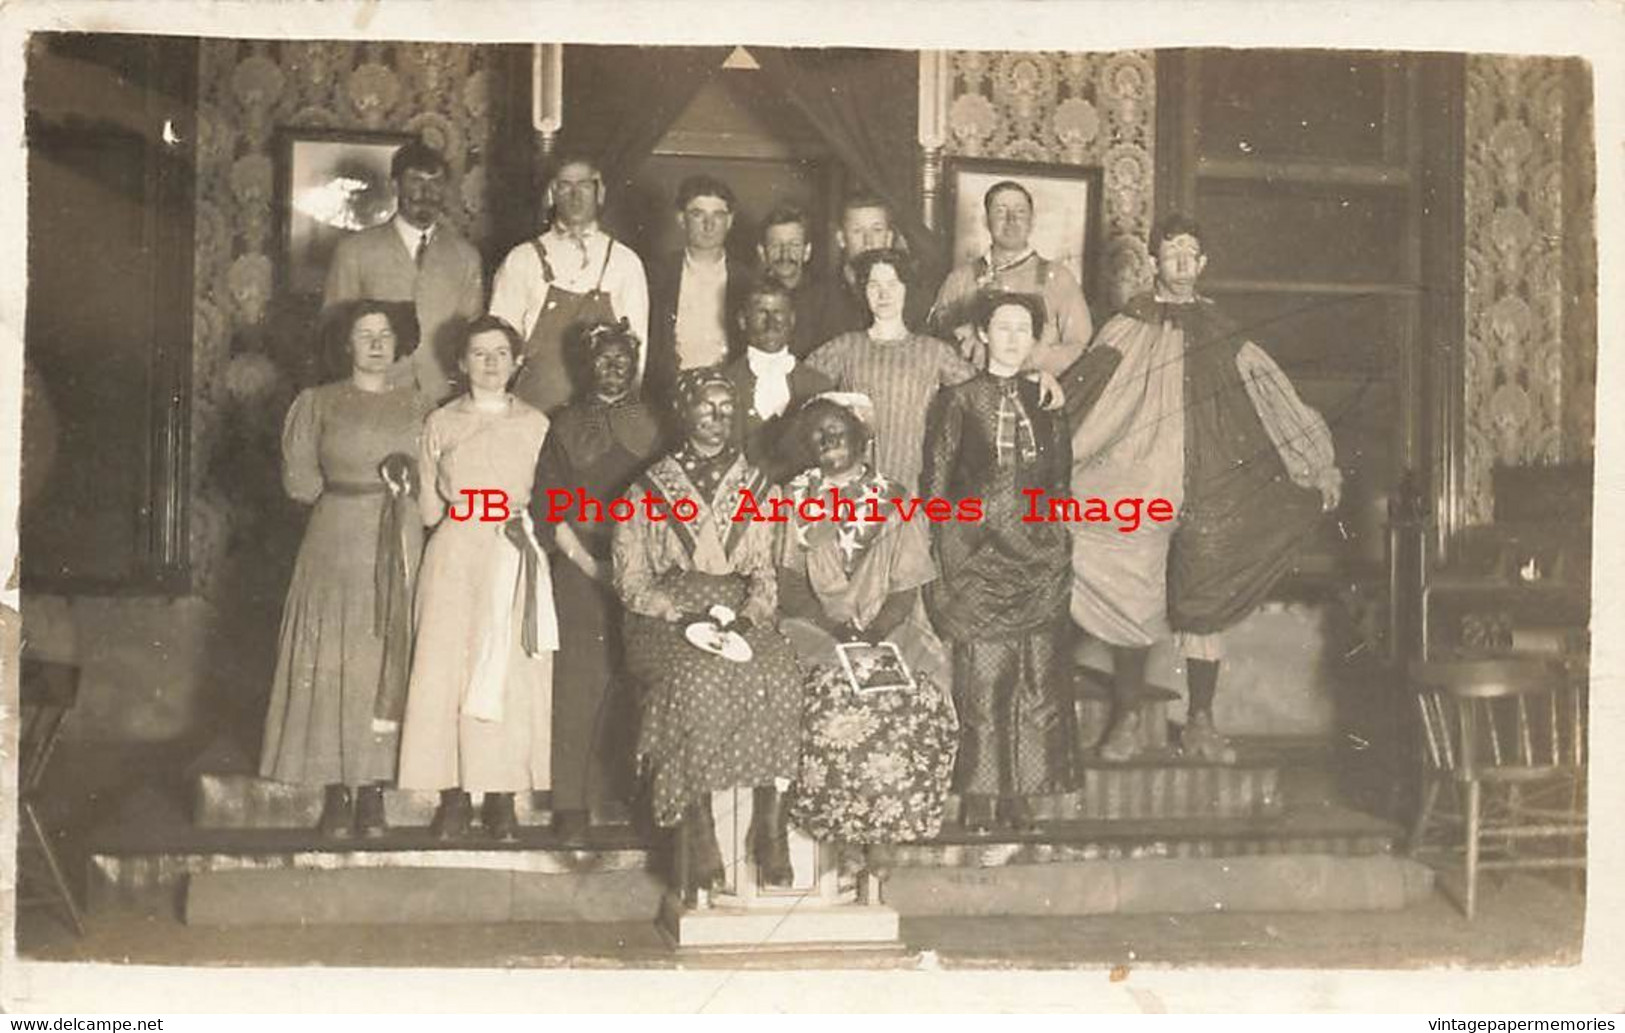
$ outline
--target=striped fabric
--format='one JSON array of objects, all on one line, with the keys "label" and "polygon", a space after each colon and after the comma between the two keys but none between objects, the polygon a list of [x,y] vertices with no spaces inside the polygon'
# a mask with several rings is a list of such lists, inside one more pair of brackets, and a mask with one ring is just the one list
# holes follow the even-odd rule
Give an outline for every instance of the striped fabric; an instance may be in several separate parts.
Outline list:
[{"label": "striped fabric", "polygon": [[922,465],[927,412],[940,387],[962,383],[974,377],[975,369],[948,345],[937,339],[913,333],[897,341],[875,341],[864,331],[837,336],[809,356],[805,364],[833,379],[838,390],[866,393],[875,404],[876,471],[901,482],[911,489],[917,488]]}]

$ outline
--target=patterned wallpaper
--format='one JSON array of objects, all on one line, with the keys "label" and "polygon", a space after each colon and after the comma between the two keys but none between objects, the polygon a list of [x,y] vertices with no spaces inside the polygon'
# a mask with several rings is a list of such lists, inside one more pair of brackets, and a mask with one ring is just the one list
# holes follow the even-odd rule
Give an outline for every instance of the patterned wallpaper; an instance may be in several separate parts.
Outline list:
[{"label": "patterned wallpaper", "polygon": [[[1583,122],[1574,127],[1573,77],[1560,59],[1472,56],[1467,61],[1465,211],[1466,267],[1465,393],[1467,521],[1486,523],[1492,514],[1490,471],[1494,464],[1542,464],[1589,457],[1595,390],[1595,267],[1589,177],[1590,147]],[[1564,183],[1568,169],[1580,176]]]},{"label": "patterned wallpaper", "polygon": [[258,437],[277,433],[289,389],[287,370],[279,368],[271,339],[278,315],[273,289],[277,232],[273,215],[276,130],[287,127],[414,131],[446,155],[451,169],[448,217],[477,244],[489,236],[487,173],[496,89],[492,48],[445,44],[204,40],[200,48],[197,161],[192,440],[194,503],[191,514],[193,566],[199,587],[211,586],[223,557],[251,514],[223,481],[263,443]]},{"label": "patterned wallpaper", "polygon": [[957,51],[952,54],[953,90],[949,114],[948,154],[1103,167],[1106,238],[1102,251],[1112,310],[1151,282],[1146,244],[1154,202],[1155,58],[1151,51],[1099,53]]}]

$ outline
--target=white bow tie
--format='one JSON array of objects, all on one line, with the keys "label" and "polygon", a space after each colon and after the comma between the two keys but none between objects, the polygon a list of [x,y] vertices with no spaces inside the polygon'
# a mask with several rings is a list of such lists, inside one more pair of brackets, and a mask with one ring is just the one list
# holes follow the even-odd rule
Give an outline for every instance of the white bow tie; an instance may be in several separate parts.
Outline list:
[{"label": "white bow tie", "polygon": [[788,406],[790,399],[788,377],[796,365],[795,356],[786,349],[775,353],[764,352],[754,348],[748,348],[746,354],[748,365],[756,379],[753,405],[757,414],[765,420],[782,414]]}]

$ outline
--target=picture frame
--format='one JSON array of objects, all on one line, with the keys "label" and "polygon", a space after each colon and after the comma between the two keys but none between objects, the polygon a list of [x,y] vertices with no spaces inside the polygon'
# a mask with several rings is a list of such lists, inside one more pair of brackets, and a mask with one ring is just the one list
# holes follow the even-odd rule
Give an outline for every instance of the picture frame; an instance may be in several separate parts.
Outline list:
[{"label": "picture frame", "polygon": [[990,243],[983,205],[984,195],[994,184],[1007,180],[1018,182],[1031,193],[1035,207],[1031,243],[1040,256],[1060,263],[1073,273],[1092,305],[1103,296],[1102,268],[1098,256],[1103,235],[1102,216],[1103,170],[1098,166],[1081,166],[962,157],[949,159],[946,178],[949,221],[946,227],[951,236],[953,266],[963,265],[987,253]]},{"label": "picture frame", "polygon": [[859,642],[839,643],[836,648],[846,675],[853,689],[861,694],[891,691],[913,691],[917,685],[901,652],[893,643],[883,641],[876,643]]},{"label": "picture frame", "polygon": [[284,128],[276,135],[276,208],[278,220],[278,287],[283,293],[304,296],[320,296],[335,247],[344,236],[384,223],[394,215],[396,200],[389,167],[397,148],[415,139],[412,134],[395,132]]}]

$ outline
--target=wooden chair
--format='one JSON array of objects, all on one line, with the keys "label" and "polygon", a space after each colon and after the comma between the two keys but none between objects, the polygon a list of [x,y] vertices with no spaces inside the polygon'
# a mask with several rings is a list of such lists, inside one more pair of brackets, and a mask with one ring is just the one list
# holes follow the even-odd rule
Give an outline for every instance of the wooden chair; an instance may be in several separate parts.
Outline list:
[{"label": "wooden chair", "polygon": [[21,732],[20,736],[18,874],[17,907],[38,906],[61,906],[77,935],[84,935],[81,915],[54,846],[38,816],[35,805],[47,765],[60,736],[64,720],[76,702],[80,672],[78,667],[24,658],[20,674]]},{"label": "wooden chair", "polygon": [[[1586,692],[1586,679],[1573,677],[1559,663],[1530,659],[1417,661],[1409,669],[1422,722],[1423,798],[1410,841],[1413,854],[1430,850],[1428,837],[1436,821],[1457,833],[1442,845],[1448,853],[1462,852],[1466,887],[1462,903],[1467,919],[1474,918],[1480,873],[1486,870],[1585,868]],[[1442,807],[1440,798],[1446,788],[1452,804]]]}]

